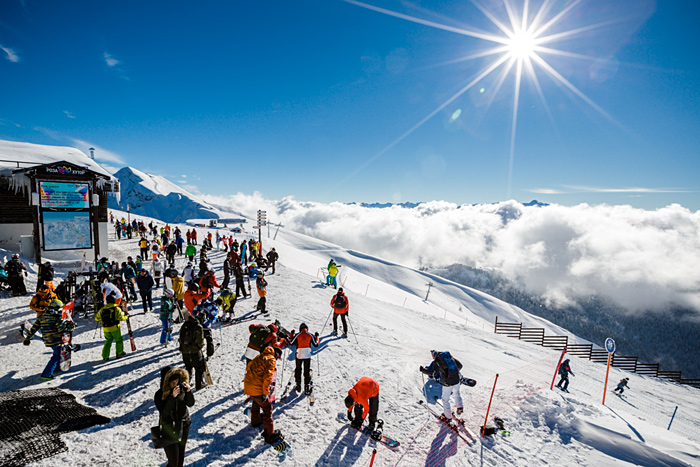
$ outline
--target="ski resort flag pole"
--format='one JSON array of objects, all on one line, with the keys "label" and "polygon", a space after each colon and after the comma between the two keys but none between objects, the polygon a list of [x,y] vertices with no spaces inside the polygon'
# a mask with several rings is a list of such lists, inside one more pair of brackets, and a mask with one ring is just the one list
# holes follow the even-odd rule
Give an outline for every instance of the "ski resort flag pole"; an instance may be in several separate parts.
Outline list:
[{"label": "ski resort flag pole", "polygon": [[612,356],[615,350],[615,341],[611,338],[607,338],[605,342],[605,347],[608,352],[608,360],[606,372],[605,382],[603,396],[602,404],[605,405],[605,400],[607,388],[608,378],[610,365],[612,358]]}]

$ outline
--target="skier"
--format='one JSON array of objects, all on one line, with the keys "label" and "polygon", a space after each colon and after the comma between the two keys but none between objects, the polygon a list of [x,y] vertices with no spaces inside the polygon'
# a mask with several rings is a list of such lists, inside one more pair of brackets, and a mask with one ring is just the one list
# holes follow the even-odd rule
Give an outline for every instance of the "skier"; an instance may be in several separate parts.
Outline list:
[{"label": "skier", "polygon": [[328,266],[328,278],[327,285],[331,285],[335,288],[337,288],[337,282],[336,278],[339,272],[339,267],[332,259]]},{"label": "skier", "polygon": [[223,268],[224,278],[221,287],[225,289],[226,288],[228,288],[230,281],[230,277],[233,267],[232,269],[231,263],[228,257],[224,259],[223,264]]},{"label": "skier", "polygon": [[295,391],[300,392],[301,386],[302,366],[304,377],[304,390],[305,394],[311,393],[312,383],[310,366],[312,353],[311,344],[318,349],[319,343],[319,335],[317,331],[313,336],[308,332],[308,326],[303,322],[299,328],[299,332],[290,340],[289,346],[297,345],[296,358],[295,381],[296,382]]},{"label": "skier", "polygon": [[438,383],[442,385],[442,395],[443,413],[439,418],[448,423],[452,420],[451,401],[450,403],[451,394],[455,396],[457,416],[463,414],[463,403],[460,392],[460,372],[462,365],[458,360],[452,357],[448,351],[439,352],[435,350],[431,350],[433,361],[426,367],[421,366],[419,371],[435,379]]},{"label": "skier", "polygon": [[[566,359],[560,366],[558,371],[561,378],[557,386],[560,389],[568,393],[569,377],[568,379],[569,372],[573,376],[575,376],[571,369],[570,364],[569,365],[570,360]],[[561,386],[563,382],[563,387]]]},{"label": "skier", "polygon": [[221,288],[216,279],[215,273],[207,268],[204,271],[199,281],[201,293],[207,296],[212,296],[213,294],[212,290],[214,287]]},{"label": "skier", "polygon": [[164,346],[168,344],[166,343],[172,341],[172,316],[175,309],[175,299],[173,290],[168,288],[164,288],[160,303],[160,318],[162,325],[162,330],[160,338],[160,344]]},{"label": "skier", "polygon": [[47,261],[43,264],[40,264],[38,269],[37,292],[42,284],[47,284],[52,291],[56,289],[53,284],[54,275],[55,273],[53,267],[49,261]]},{"label": "skier", "polygon": [[186,290],[183,297],[184,299],[184,304],[189,313],[192,314],[194,308],[200,301],[207,297],[207,295],[200,293],[197,284],[194,282],[190,282],[187,291]]},{"label": "skier", "polygon": [[64,304],[57,299],[53,299],[48,305],[45,312],[40,316],[37,319],[30,329],[23,343],[26,347],[31,344],[31,339],[36,332],[41,328],[42,336],[45,346],[52,348],[52,355],[48,363],[40,376],[42,380],[52,380],[54,372],[59,363],[62,346],[62,335],[66,332],[71,332],[75,329],[75,324],[69,320],[62,321],[61,310]]},{"label": "skier", "polygon": [[104,361],[108,360],[110,354],[112,341],[116,342],[116,358],[120,358],[126,355],[123,348],[123,338],[121,333],[120,322],[125,321],[129,315],[123,312],[121,307],[116,304],[116,298],[113,293],[109,293],[105,299],[106,305],[99,310],[95,316],[95,321],[101,321],[105,338],[105,341],[102,352],[102,357]]},{"label": "skier", "polygon": [[185,452],[191,421],[188,408],[194,406],[195,400],[189,385],[189,373],[185,370],[167,366],[161,370],[161,382],[160,387],[154,396],[154,402],[159,414],[159,425],[161,432],[176,442],[166,446],[164,450],[168,460],[167,467],[183,467]]},{"label": "skier", "polygon": [[181,276],[176,276],[172,278],[172,288],[174,292],[175,298],[180,308],[184,308],[184,296],[185,292],[184,285],[184,280]]},{"label": "skier", "polygon": [[56,294],[51,290],[47,284],[43,284],[32,298],[29,305],[30,309],[36,312],[37,318],[41,316],[46,310],[49,305],[53,300],[57,298]]},{"label": "skier", "polygon": [[[369,431],[374,431],[377,420],[378,407],[379,403],[379,384],[373,379],[365,376],[361,378],[355,386],[348,391],[348,395],[345,399],[345,405],[348,409],[347,413],[347,417],[353,427],[360,430],[364,421],[368,416],[369,420],[368,427]],[[353,407],[354,409],[354,417],[353,414]]]},{"label": "skier", "polygon": [[259,297],[260,297],[256,307],[256,310],[264,314],[267,314],[266,307],[266,288],[268,284],[266,280],[264,279],[264,275],[262,271],[259,271],[257,277],[256,282],[256,286]]},{"label": "skier", "polygon": [[216,321],[219,311],[218,307],[208,297],[200,301],[195,307],[192,312],[192,314],[201,324],[204,330],[204,337],[207,343],[207,358],[211,357],[214,353],[214,346],[211,328],[212,324]]},{"label": "skier", "polygon": [[272,378],[276,370],[276,360],[281,354],[281,350],[270,346],[265,349],[247,365],[244,383],[244,393],[252,398],[251,425],[256,428],[263,424],[264,429],[262,435],[267,444],[273,444],[284,439],[280,432],[274,429],[274,423],[272,415],[272,405],[269,398]]},{"label": "skier", "polygon": [[628,383],[629,379],[630,378],[626,377],[621,380],[620,381],[617,386],[613,391],[614,392],[620,391],[619,392],[620,396],[624,393],[624,389],[627,388],[629,389]]},{"label": "skier", "polygon": [[143,259],[141,255],[137,255],[134,263],[135,265],[135,270],[138,274],[143,267]]},{"label": "skier", "polygon": [[275,250],[275,248],[271,248],[271,250],[267,253],[266,257],[268,262],[268,266],[272,268],[272,270],[271,274],[275,274],[275,264],[279,257],[278,253]]},{"label": "skier", "polygon": [[349,314],[349,301],[347,297],[344,293],[342,286],[338,291],[336,295],[333,296],[330,303],[333,309],[334,314],[333,319],[333,330],[332,334],[336,336],[338,335],[337,328],[337,319],[340,315],[343,325],[343,336],[341,337],[347,338],[347,323],[346,318]]},{"label": "skier", "polygon": [[[200,323],[190,315],[186,314],[185,321],[180,330],[179,337],[179,347],[186,369],[190,375],[194,374],[195,378],[195,386],[196,390],[201,390],[204,386],[205,363],[202,351],[205,343],[204,332]],[[194,368],[195,373],[191,373]]]},{"label": "skier", "polygon": [[8,282],[11,288],[13,296],[23,296],[27,294],[26,288],[22,274],[23,272],[25,277],[28,275],[25,265],[19,260],[19,254],[12,254],[11,260],[6,263],[5,270],[8,275]]},{"label": "skier", "polygon": [[147,257],[149,247],[149,243],[147,239],[145,237],[141,237],[139,241],[140,252],[140,256],[143,258]]},{"label": "skier", "polygon": [[142,269],[139,274],[136,280],[136,283],[138,287],[142,302],[142,306],[145,314],[149,309],[153,312],[152,295],[152,291],[154,283],[153,279],[146,269]]},{"label": "skier", "polygon": [[236,262],[233,269],[236,285],[235,293],[237,297],[249,298],[245,288],[244,281],[244,272],[241,264]]}]

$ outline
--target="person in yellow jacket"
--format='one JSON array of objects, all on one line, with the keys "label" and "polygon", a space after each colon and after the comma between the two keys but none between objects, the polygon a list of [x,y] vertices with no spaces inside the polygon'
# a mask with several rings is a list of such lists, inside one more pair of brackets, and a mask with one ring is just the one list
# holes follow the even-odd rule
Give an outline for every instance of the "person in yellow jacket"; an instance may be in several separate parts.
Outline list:
[{"label": "person in yellow jacket", "polygon": [[57,298],[56,294],[53,292],[47,284],[43,284],[32,298],[29,305],[30,309],[36,312],[37,318],[41,316],[45,311],[51,301]]},{"label": "person in yellow jacket", "polygon": [[124,351],[123,340],[121,333],[120,323],[128,318],[128,313],[124,313],[121,307],[115,303],[115,295],[110,293],[106,298],[106,305],[99,310],[95,316],[95,320],[102,322],[105,339],[105,343],[102,352],[102,358],[106,361],[109,359],[112,341],[116,341],[116,358],[120,358],[126,355]]},{"label": "person in yellow jacket", "polygon": [[173,288],[175,298],[181,309],[184,305],[185,285],[184,278],[178,275],[178,276],[172,278],[172,290]]},{"label": "person in yellow jacket", "polygon": [[329,263],[327,268],[328,272],[327,283],[326,285],[331,285],[335,288],[337,288],[337,284],[336,277],[339,272],[339,267],[332,259]]},{"label": "person in yellow jacket", "polygon": [[[251,424],[254,427],[258,427],[262,424],[264,428],[262,435],[267,444],[273,444],[279,441],[283,438],[279,430],[275,430],[272,415],[272,404],[269,397],[272,379],[276,369],[276,361],[277,351],[281,356],[281,350],[268,345],[255,359],[254,359],[247,365],[244,383],[244,393],[250,396],[252,401]],[[262,420],[260,412],[262,409]]]}]

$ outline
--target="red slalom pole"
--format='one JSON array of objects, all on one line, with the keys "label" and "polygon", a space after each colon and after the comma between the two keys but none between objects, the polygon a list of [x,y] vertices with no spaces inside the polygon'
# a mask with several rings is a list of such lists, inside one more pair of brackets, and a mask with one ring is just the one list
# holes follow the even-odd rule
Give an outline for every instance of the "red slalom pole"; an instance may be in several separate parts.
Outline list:
[{"label": "red slalom pole", "polygon": [[560,359],[557,366],[553,377],[552,382],[550,386],[550,390],[553,390],[554,382],[556,379],[557,373],[558,375],[559,368],[563,360],[563,358],[566,352],[566,347],[562,352]]},{"label": "red slalom pole", "polygon": [[480,433],[482,437],[484,436],[484,432],[490,410],[491,405],[496,385],[499,376],[497,373],[496,375],[491,395],[487,409],[486,416],[484,420],[484,424],[481,428],[481,433]]},{"label": "red slalom pole", "polygon": [[372,467],[375,459],[376,453],[377,452],[376,449],[373,449],[373,451],[369,466],[370,467]]}]

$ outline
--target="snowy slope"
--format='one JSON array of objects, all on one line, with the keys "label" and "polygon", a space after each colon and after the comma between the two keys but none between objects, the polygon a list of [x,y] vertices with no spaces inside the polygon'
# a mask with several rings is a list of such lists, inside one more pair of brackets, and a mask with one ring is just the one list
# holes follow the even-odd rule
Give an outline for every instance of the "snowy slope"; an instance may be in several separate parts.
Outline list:
[{"label": "snowy slope", "polygon": [[[274,407],[275,427],[281,429],[295,450],[281,463],[274,451],[266,448],[243,414],[243,364],[240,360],[249,336],[246,324],[214,330],[215,342],[222,342],[210,364],[216,385],[196,393],[185,465],[206,466],[283,464],[305,466],[367,465],[373,448],[377,447],[376,465],[617,465],[678,466],[699,464],[700,446],[694,441],[700,433],[697,389],[630,374],[630,388],[624,400],[609,393],[606,406],[602,406],[604,366],[572,358],[571,394],[548,391],[560,353],[492,333],[495,316],[548,328],[548,333],[566,333],[556,326],[467,287],[282,229],[274,243],[263,237],[264,248],[274,246],[281,256],[277,274],[268,276],[268,306],[271,320],[277,319],[290,330],[303,322],[322,335],[322,345],[312,362],[317,402],[311,407],[305,397],[293,394],[286,404]],[[85,348],[74,355],[73,369],[49,383],[37,383],[37,377],[50,355],[36,338],[29,349],[22,346],[17,327],[30,314],[27,298],[1,298],[2,332],[0,390],[48,386],[69,390],[82,402],[113,418],[111,423],[62,436],[70,450],[35,465],[161,465],[166,461],[163,452],[152,449],[147,434],[158,418],[152,400],[161,366],[182,363],[176,350],[157,347],[160,323],[156,314],[142,315],[139,301],[132,319],[138,351],[122,360],[100,361],[101,336],[96,336],[94,321],[81,319],[74,339]],[[463,373],[479,381],[475,388],[462,387],[467,425],[475,432],[482,423],[494,381],[496,386],[491,413],[502,417],[513,434],[509,437],[492,437],[465,443],[438,421],[418,401],[431,401],[439,388],[424,381],[417,368],[430,362],[430,349],[450,350],[464,365]],[[387,450],[335,420],[344,409],[342,401],[350,387],[365,374],[380,382],[380,418],[385,419],[385,432],[403,443],[397,452]],[[351,336],[346,340],[332,336],[326,323],[332,291],[321,284],[319,270],[331,258],[339,262],[350,301]],[[120,261],[139,252],[135,240],[110,243],[111,257]],[[294,361],[288,352],[278,366],[279,395],[290,377]],[[239,316],[255,308],[255,300],[240,300],[235,309]],[[222,251],[210,255],[221,279]],[[670,431],[666,430],[675,405],[680,407]],[[609,379],[616,383],[624,373],[613,368]],[[434,284],[428,302],[424,301],[428,280]],[[184,259],[177,258],[178,269],[184,266]]]},{"label": "snowy slope", "polygon": [[172,222],[183,222],[188,219],[195,218],[209,219],[223,217],[230,217],[230,213],[225,213],[191,193],[161,176],[148,174],[131,167],[124,167],[114,175],[120,180],[122,196],[119,201],[110,199],[109,205],[110,209],[118,209],[126,211],[128,204],[131,214],[168,219]]}]

